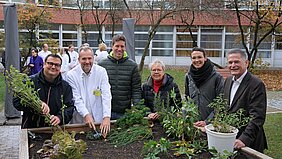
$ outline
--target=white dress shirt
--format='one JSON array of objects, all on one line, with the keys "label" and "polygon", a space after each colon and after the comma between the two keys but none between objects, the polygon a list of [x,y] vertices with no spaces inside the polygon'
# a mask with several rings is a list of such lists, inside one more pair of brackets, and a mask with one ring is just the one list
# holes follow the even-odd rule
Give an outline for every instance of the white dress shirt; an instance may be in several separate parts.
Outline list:
[{"label": "white dress shirt", "polygon": [[45,59],[47,55],[52,54],[50,51],[46,51],[46,52],[43,50],[42,50],[38,53],[38,57],[39,55],[43,60],[44,63],[45,61]]},{"label": "white dress shirt", "polygon": [[243,79],[247,73],[247,70],[240,76],[241,77],[236,80],[234,76],[233,77],[232,82],[233,80],[233,82],[230,95],[230,101],[229,105],[231,106],[232,103],[236,93]]},{"label": "white dress shirt", "polygon": [[83,119],[89,112],[93,117],[95,122],[101,123],[104,117],[111,117],[111,98],[112,98],[110,90],[110,86],[107,73],[103,67],[93,64],[92,68],[89,74],[84,73],[82,69],[80,64],[74,68],[67,73],[67,80],[72,88],[73,93],[73,97],[77,111],[74,115],[71,123],[83,123]]}]

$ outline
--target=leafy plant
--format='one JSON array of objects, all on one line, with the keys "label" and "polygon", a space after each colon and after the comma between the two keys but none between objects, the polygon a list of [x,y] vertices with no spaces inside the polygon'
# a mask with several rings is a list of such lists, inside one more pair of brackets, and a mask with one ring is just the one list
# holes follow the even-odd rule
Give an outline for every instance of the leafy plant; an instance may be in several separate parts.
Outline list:
[{"label": "leafy plant", "polygon": [[14,96],[19,98],[22,105],[29,108],[34,111],[35,114],[41,115],[45,117],[45,122],[49,124],[50,124],[50,114],[43,115],[41,112],[42,112],[41,104],[42,102],[39,98],[38,92],[34,90],[34,84],[27,75],[19,72],[20,71],[16,69],[12,66],[11,65],[9,70],[6,70],[6,74],[5,78],[8,89]]},{"label": "leafy plant", "polygon": [[[14,96],[19,98],[20,102],[23,106],[27,107],[35,113],[41,115],[45,117],[45,122],[50,124],[50,114],[45,115],[41,114],[42,109],[41,108],[41,101],[39,97],[38,92],[34,90],[34,84],[26,74],[21,73],[12,66],[11,66],[9,72],[7,69],[5,78],[9,89],[13,94]],[[53,129],[54,131],[52,138],[52,143],[49,144],[53,146],[54,151],[51,151],[50,154],[51,158],[56,158],[77,159],[82,159],[82,154],[86,149],[86,143],[81,140],[74,140],[75,133],[70,134],[66,131],[63,131],[60,126],[56,126],[56,129]],[[64,110],[65,106],[61,96],[62,108],[63,124],[64,122]]]},{"label": "leafy plant", "polygon": [[[185,155],[190,158],[200,151],[206,147],[206,142],[200,139],[200,131],[194,127],[194,122],[198,121],[198,109],[191,98],[187,100],[182,102],[182,107],[168,106],[170,105],[164,106],[164,102],[159,99],[160,97],[155,98],[155,106],[160,117],[163,127],[166,131],[167,135],[173,137],[178,141],[171,142],[172,146],[170,147],[175,151],[174,155],[176,156]],[[175,100],[175,94],[173,90],[170,95],[171,99]],[[155,150],[155,153],[160,151]],[[167,103],[171,103],[168,100]],[[175,101],[173,102],[177,105]]]},{"label": "leafy plant", "polygon": [[245,117],[243,109],[239,109],[237,112],[233,113],[229,113],[227,107],[227,100],[222,98],[222,95],[220,95],[213,100],[213,102],[209,104],[209,107],[214,108],[215,114],[213,119],[211,122],[214,128],[214,131],[219,132],[225,133],[229,133],[233,131],[234,127],[237,128],[239,128],[247,125],[251,118],[249,117]]},{"label": "leafy plant", "polygon": [[148,120],[143,117],[147,115],[148,111],[149,113],[149,108],[145,107],[141,102],[138,106],[134,106],[130,109],[128,109],[123,117],[117,120],[116,125],[117,123],[117,129],[113,130],[110,134],[108,139],[111,143],[117,146],[123,146],[138,140],[147,139],[151,137],[152,135],[152,130],[148,127],[149,123]]},{"label": "leafy plant", "polygon": [[87,144],[82,140],[75,140],[75,136],[76,134],[77,133],[73,132],[70,134],[66,131],[56,131],[52,136],[52,143],[55,145],[54,148],[55,151],[52,153],[51,158],[56,158],[75,159],[82,159],[82,154],[85,152]]},{"label": "leafy plant", "polygon": [[144,154],[144,158],[147,159],[159,159],[159,157],[156,157],[160,154],[158,153],[167,153],[169,149],[170,149],[172,145],[170,141],[164,138],[161,138],[158,142],[154,140],[150,140],[144,144],[143,151],[142,153]]},{"label": "leafy plant", "polygon": [[143,117],[146,116],[149,111],[149,108],[144,106],[144,105],[139,104],[141,105],[134,106],[130,109],[128,109],[123,117],[117,120],[116,125],[117,123],[117,127],[123,128],[127,128],[132,127],[132,126],[137,124],[140,125],[148,125],[148,120]]}]

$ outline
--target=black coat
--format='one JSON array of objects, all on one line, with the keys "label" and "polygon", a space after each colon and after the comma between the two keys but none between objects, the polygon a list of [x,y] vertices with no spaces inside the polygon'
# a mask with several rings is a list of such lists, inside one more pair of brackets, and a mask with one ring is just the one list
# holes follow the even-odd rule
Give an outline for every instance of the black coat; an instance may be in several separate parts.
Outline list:
[{"label": "black coat", "polygon": [[[175,94],[176,92],[176,106],[181,106],[181,97],[180,92],[178,86],[174,81],[173,77],[168,74],[165,74],[164,77],[163,82],[159,89],[159,91],[157,95],[159,95],[162,102],[164,102],[164,106],[167,106],[167,100],[169,96],[169,106],[175,106],[175,105],[172,98],[170,98],[170,92],[174,89]],[[151,76],[150,75],[147,81],[148,82],[143,83],[142,88],[142,97],[144,100],[144,104],[148,107],[150,108],[151,112],[156,112],[154,104],[155,94],[153,86],[153,80]]]},{"label": "black coat", "polygon": [[[243,79],[238,89],[230,106],[228,111],[232,113],[237,111],[242,107],[245,111],[245,116],[253,118],[246,127],[240,129],[237,138],[241,140],[245,145],[254,149],[258,151],[263,152],[263,150],[267,148],[267,144],[266,137],[264,132],[263,125],[265,121],[266,115],[267,100],[266,95],[266,91],[264,83],[259,79],[248,72]],[[230,93],[232,86],[232,75],[226,79],[224,87],[224,97],[227,99],[229,104]]]},{"label": "black coat", "polygon": [[[49,106],[51,115],[59,116],[61,123],[59,124],[63,124],[62,109],[61,111],[62,105],[61,96],[63,96],[63,103],[67,106],[64,110],[64,123],[68,124],[72,117],[74,106],[74,101],[72,100],[73,96],[72,94],[72,90],[70,86],[66,81],[62,80],[61,74],[55,79],[54,83],[50,83],[45,80],[43,73],[43,68],[41,71],[34,75],[30,76],[30,79],[34,82],[35,90],[38,90],[39,97],[41,101],[45,102]],[[13,103],[15,108],[20,111],[23,111],[22,126],[22,128],[32,128],[50,126],[44,122],[44,117],[41,116],[36,114],[28,108],[21,105],[20,103],[20,99],[18,98],[14,98]],[[47,101],[48,99],[48,93],[49,95],[49,101]]]},{"label": "black coat", "polygon": [[138,70],[138,65],[132,60],[128,58],[127,53],[122,59],[118,60],[112,57],[112,53],[110,53],[110,54],[107,58],[102,60],[98,64],[106,69],[109,78],[109,82],[111,86],[112,102],[112,112],[123,114],[124,114],[126,109],[130,109],[132,104],[136,104],[140,102],[141,98],[141,77]]}]

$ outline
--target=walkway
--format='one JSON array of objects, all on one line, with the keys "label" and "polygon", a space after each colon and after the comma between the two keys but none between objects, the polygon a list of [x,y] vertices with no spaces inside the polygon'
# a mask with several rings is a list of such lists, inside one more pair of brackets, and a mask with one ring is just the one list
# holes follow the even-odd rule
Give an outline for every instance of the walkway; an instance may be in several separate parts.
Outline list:
[{"label": "walkway", "polygon": [[0,155],[0,159],[19,159],[19,155],[18,157],[19,152],[19,148],[20,132],[20,126],[21,120],[20,118],[7,120],[6,119],[3,112],[0,112]]}]

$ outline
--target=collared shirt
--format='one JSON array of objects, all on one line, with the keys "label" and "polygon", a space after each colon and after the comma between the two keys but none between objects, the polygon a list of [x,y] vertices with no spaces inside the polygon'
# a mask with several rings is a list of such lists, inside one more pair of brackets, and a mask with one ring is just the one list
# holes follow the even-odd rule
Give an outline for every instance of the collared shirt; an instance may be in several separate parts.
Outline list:
[{"label": "collared shirt", "polygon": [[234,75],[232,79],[233,82],[230,94],[230,101],[229,105],[231,106],[232,103],[236,93],[243,79],[247,73],[247,70],[240,76],[241,77],[236,80]]},{"label": "collared shirt", "polygon": [[110,90],[110,86],[108,76],[106,71],[103,67],[93,64],[93,65],[89,74],[85,74],[80,64],[68,72],[67,76],[67,80],[72,88],[73,92],[73,97],[75,102],[75,106],[77,111],[76,116],[74,115],[72,123],[82,123],[84,118],[87,114],[91,114],[94,119],[94,121],[99,123],[102,122],[104,117],[111,117],[111,98],[112,98]]},{"label": "collared shirt", "polygon": [[38,57],[39,55],[43,60],[44,61],[45,61],[46,56],[53,53],[49,52],[51,51],[46,51],[46,52],[43,50],[42,50],[38,53]]}]

